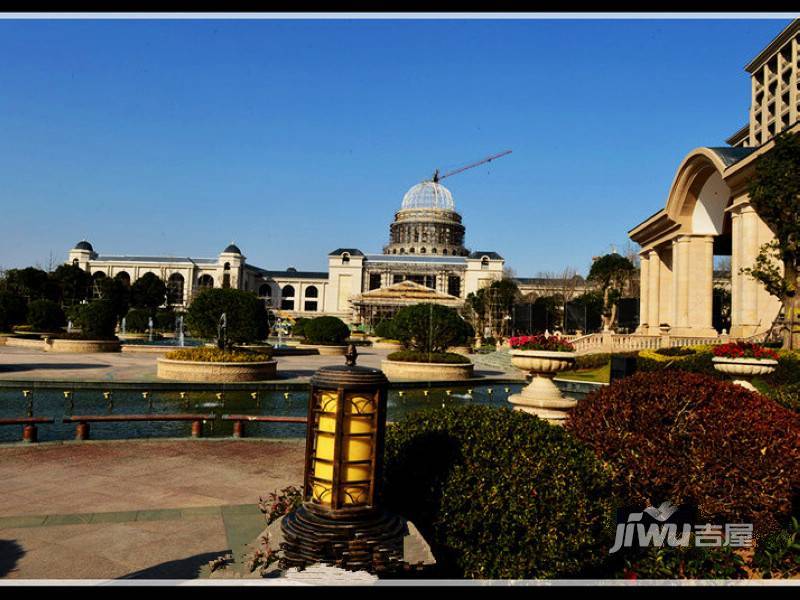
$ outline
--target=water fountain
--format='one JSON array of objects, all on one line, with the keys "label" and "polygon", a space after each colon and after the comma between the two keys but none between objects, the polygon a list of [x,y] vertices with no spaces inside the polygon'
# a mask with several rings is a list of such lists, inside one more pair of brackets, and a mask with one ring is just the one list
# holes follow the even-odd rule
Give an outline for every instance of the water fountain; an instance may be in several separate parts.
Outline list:
[{"label": "water fountain", "polygon": [[[67,327],[67,333],[72,333],[73,328],[73,324],[72,320],[68,320]],[[124,320],[123,321],[124,323]]]},{"label": "water fountain", "polygon": [[126,317],[123,317],[121,321],[121,333],[122,337],[125,337],[126,333]]},{"label": "water fountain", "polygon": [[151,342],[153,341],[153,321],[152,316],[148,318],[148,341]]},{"label": "water fountain", "polygon": [[179,347],[184,347],[184,332],[183,321],[184,319],[183,315],[178,315],[176,318],[176,334],[177,342]]},{"label": "water fountain", "polygon": [[218,324],[218,332],[217,345],[220,350],[224,350],[226,346],[227,339],[227,322],[226,313],[223,312],[220,317]]}]

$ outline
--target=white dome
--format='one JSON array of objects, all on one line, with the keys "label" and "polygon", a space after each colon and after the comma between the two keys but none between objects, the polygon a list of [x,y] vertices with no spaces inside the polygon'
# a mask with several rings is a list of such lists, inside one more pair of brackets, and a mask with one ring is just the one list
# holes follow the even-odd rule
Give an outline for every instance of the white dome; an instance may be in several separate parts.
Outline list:
[{"label": "white dome", "polygon": [[455,207],[451,192],[445,187],[439,183],[432,181],[423,181],[409,189],[403,198],[401,210],[412,209],[436,209],[454,211]]}]

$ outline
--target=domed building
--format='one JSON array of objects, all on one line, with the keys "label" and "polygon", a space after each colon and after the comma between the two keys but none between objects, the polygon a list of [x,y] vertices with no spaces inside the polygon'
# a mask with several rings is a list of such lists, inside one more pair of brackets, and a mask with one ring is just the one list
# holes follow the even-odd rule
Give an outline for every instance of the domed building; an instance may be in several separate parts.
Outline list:
[{"label": "domed building", "polygon": [[469,253],[464,246],[465,229],[462,223],[462,217],[456,210],[451,192],[442,184],[432,179],[415,185],[404,195],[400,209],[395,215],[394,221],[390,227],[390,243],[383,248],[384,254],[435,254],[457,256],[465,256]]},{"label": "domed building", "polygon": [[370,325],[393,314],[400,307],[421,302],[432,302],[459,308],[468,294],[502,277],[504,259],[494,251],[470,252],[465,246],[465,228],[460,214],[456,211],[452,193],[435,178],[413,185],[406,193],[390,227],[390,240],[381,253],[370,254],[353,247],[338,248],[328,255],[328,271],[303,271],[291,267],[279,270],[261,268],[248,263],[237,244],[231,243],[215,258],[201,258],[143,255],[99,255],[88,241],[82,240],[69,253],[69,262],[87,270],[95,278],[118,277],[131,284],[147,272],[154,273],[167,283],[171,306],[187,306],[201,290],[211,287],[231,287],[255,292],[269,308],[284,317],[335,315],[348,322]]}]

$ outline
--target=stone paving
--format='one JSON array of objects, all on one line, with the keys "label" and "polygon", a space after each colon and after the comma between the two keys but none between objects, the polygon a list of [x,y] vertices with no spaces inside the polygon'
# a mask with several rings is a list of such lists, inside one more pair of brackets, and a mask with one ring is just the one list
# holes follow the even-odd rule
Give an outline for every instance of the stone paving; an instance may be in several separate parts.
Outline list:
[{"label": "stone paving", "polygon": [[[146,353],[110,353],[76,354],[46,352],[41,350],[0,345],[0,381],[75,381],[88,382],[166,382],[156,376],[156,361],[160,354]],[[277,383],[305,383],[316,370],[324,366],[344,364],[344,356],[303,355],[277,357],[278,377]],[[504,377],[521,378],[520,372],[512,368],[508,360],[508,371],[504,362],[493,363],[476,358],[476,375],[483,377]],[[379,368],[381,361],[392,351],[367,347],[359,349],[358,365]]]},{"label": "stone paving", "polygon": [[302,481],[303,441],[229,440],[191,440],[187,439],[52,443],[32,446],[15,445],[0,448],[0,579],[191,578],[209,576],[208,562],[230,553],[236,568],[241,567],[248,545],[265,527],[264,515],[257,508],[258,496]]}]

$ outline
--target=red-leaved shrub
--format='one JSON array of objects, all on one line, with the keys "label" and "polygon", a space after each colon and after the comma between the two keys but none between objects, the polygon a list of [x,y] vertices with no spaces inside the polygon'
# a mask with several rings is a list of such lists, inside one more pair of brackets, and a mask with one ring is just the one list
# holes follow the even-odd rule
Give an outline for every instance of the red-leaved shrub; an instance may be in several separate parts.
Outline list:
[{"label": "red-leaved shrub", "polygon": [[577,438],[591,446],[613,469],[616,492],[633,505],[657,505],[664,500],[695,505],[701,517],[713,522],[754,523],[757,532],[774,528],[791,514],[800,490],[800,415],[784,408],[768,398],[735,385],[700,374],[673,371],[638,374],[624,379],[591,394],[577,405],[566,426]]}]

